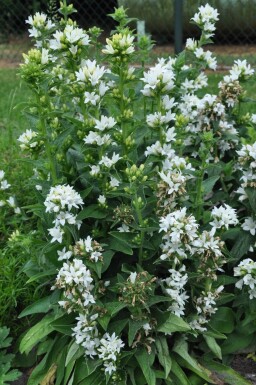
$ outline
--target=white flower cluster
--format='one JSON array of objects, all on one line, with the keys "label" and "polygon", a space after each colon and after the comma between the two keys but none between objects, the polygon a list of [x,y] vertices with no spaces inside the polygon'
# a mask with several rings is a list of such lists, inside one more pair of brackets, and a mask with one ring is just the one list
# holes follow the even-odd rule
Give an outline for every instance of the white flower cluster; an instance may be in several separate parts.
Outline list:
[{"label": "white flower cluster", "polygon": [[211,317],[217,310],[216,304],[216,300],[219,296],[219,295],[224,288],[224,286],[220,286],[214,291],[209,291],[205,293],[203,291],[202,296],[201,296],[195,299],[195,304],[197,312],[197,318],[196,318],[192,321],[190,323],[191,328],[200,332],[203,332],[207,330],[206,325],[209,321]]},{"label": "white flower cluster", "polygon": [[239,200],[242,201],[248,199],[245,189],[248,187],[256,188],[256,142],[252,144],[253,145],[247,144],[242,146],[241,150],[237,151],[238,156],[238,162],[240,163],[240,167],[243,172],[241,179],[242,182],[241,185],[237,191],[238,194],[240,194]]},{"label": "white flower cluster", "polygon": [[208,4],[207,3],[204,7],[203,5],[199,7],[199,12],[195,14],[193,18],[191,20],[193,21],[202,29],[206,39],[207,39],[213,36],[213,32],[216,30],[215,23],[219,20],[218,16],[219,14],[217,10],[212,7]]},{"label": "white flower cluster", "polygon": [[102,252],[103,250],[99,243],[94,240],[89,236],[85,239],[81,239],[77,241],[74,247],[74,255],[84,256],[88,258],[90,261],[97,262],[102,260],[103,259]]},{"label": "white flower cluster", "polygon": [[149,96],[165,95],[173,89],[175,85],[174,81],[175,79],[175,73],[171,65],[166,61],[163,60],[158,62],[155,66],[151,68],[146,72],[144,72],[144,77],[140,79],[145,83],[144,87],[141,92],[144,96],[151,97]]},{"label": "white flower cluster", "polygon": [[38,140],[36,140],[34,139],[38,136],[37,132],[30,130],[32,129],[27,129],[24,133],[19,136],[18,140],[21,144],[20,145],[21,150],[32,150],[38,147]]},{"label": "white flower cluster", "polygon": [[100,345],[97,350],[98,350],[98,354],[101,359],[103,360],[103,364],[105,368],[105,373],[111,375],[113,371],[114,372],[115,372],[117,368],[116,366],[117,362],[116,363],[117,359],[122,347],[124,347],[124,344],[120,338],[113,333],[114,334],[110,335],[108,333],[104,334],[100,341]]},{"label": "white flower cluster", "polygon": [[57,30],[53,35],[54,39],[49,40],[49,45],[52,50],[63,50],[63,49],[67,50],[74,56],[77,54],[79,47],[89,45],[90,40],[88,34],[85,33],[83,29],[76,27],[72,25],[66,25],[66,26],[63,31],[61,31]]},{"label": "white flower cluster", "polygon": [[72,329],[74,333],[72,334],[75,338],[77,344],[82,346],[85,351],[85,355],[93,358],[98,355],[96,349],[100,346],[99,332],[97,327],[96,320],[98,317],[97,313],[90,316],[87,314],[79,314],[79,317],[76,318],[78,322],[76,326]]},{"label": "white flower cluster", "polygon": [[182,265],[179,270],[171,269],[167,270],[171,275],[167,278],[160,281],[163,285],[165,293],[173,299],[172,304],[167,310],[179,317],[184,316],[185,304],[186,301],[189,297],[185,290],[185,286],[188,280],[188,276],[186,273],[186,269],[185,265]]},{"label": "white flower cluster", "polygon": [[163,241],[162,248],[163,253],[160,257],[161,260],[171,259],[170,258],[175,260],[175,262],[179,262],[179,258],[187,258],[187,252],[191,249],[190,245],[198,236],[197,229],[198,231],[198,225],[193,215],[187,215],[185,206],[184,208],[174,211],[170,213],[165,217],[160,217],[160,231],[164,231]]},{"label": "white flower cluster", "polygon": [[99,120],[95,119],[95,127],[96,131],[90,131],[88,135],[85,136],[83,140],[87,144],[95,144],[98,146],[108,145],[111,144],[113,145],[114,143],[110,134],[105,134],[104,132],[111,129],[115,126],[117,122],[114,118],[101,115],[100,119]]},{"label": "white flower cluster", "polygon": [[[232,148],[238,143],[237,134],[237,130],[235,129],[232,120],[230,123],[228,112],[228,106],[224,105],[221,99],[215,95],[207,94],[202,98],[200,98],[191,93],[192,94],[184,94],[181,99],[181,102],[178,107],[181,113],[187,121],[185,131],[189,134],[185,140],[185,144],[191,147],[198,137],[195,134],[206,131],[211,131],[218,138],[217,142],[220,152],[219,156],[223,157],[226,151]],[[198,152],[194,152],[192,156],[198,156]],[[208,161],[212,158],[210,154]]]},{"label": "white flower cluster", "polygon": [[90,270],[86,268],[82,261],[78,259],[73,259],[73,261],[69,261],[64,263],[62,267],[59,271],[56,280],[55,285],[52,289],[56,288],[64,289],[64,301],[59,301],[59,305],[63,307],[69,312],[82,308],[80,307],[87,307],[96,302],[92,293],[92,289],[94,288],[93,283],[92,285],[93,280],[91,276]]},{"label": "white flower cluster", "polygon": [[232,67],[229,72],[229,75],[224,76],[223,81],[225,83],[231,83],[238,80],[244,80],[249,78],[255,73],[254,69],[252,69],[250,64],[248,64],[246,59],[244,60],[243,60],[238,59],[233,62],[235,63]]},{"label": "white flower cluster", "polygon": [[16,205],[16,202],[15,197],[12,196],[6,197],[6,190],[8,190],[11,186],[12,185],[8,183],[7,179],[3,179],[5,178],[5,172],[2,170],[0,170],[0,208],[6,205],[13,209],[16,214],[20,214],[21,212],[20,208]]},{"label": "white flower cluster", "polygon": [[105,370],[105,374],[109,374],[111,376],[113,372],[115,372],[117,368],[117,360],[120,353],[121,349],[124,345],[121,339],[117,337],[114,332],[111,336],[107,332],[100,338],[96,323],[98,317],[98,313],[91,316],[80,314],[76,319],[78,320],[76,327],[72,329],[74,333],[72,334],[75,338],[77,344],[82,346],[85,351],[85,355],[91,358],[95,358],[97,356],[102,359]]},{"label": "white flower cluster", "polygon": [[30,25],[33,28],[28,29],[30,38],[31,37],[33,37],[37,39],[41,37],[43,33],[50,30],[51,29],[55,26],[53,22],[48,18],[46,14],[42,13],[36,12],[34,16],[29,16],[27,20],[26,19],[26,23]]},{"label": "white flower cluster", "polygon": [[230,206],[226,204],[223,205],[225,206],[216,207],[215,206],[211,212],[211,215],[214,221],[210,222],[210,224],[215,232],[217,228],[218,229],[225,227],[227,229],[228,229],[230,225],[234,225],[238,224],[238,218],[237,220],[236,210],[234,209]]},{"label": "white flower cluster", "polygon": [[80,69],[75,73],[76,77],[76,82],[85,89],[84,94],[84,104],[90,104],[94,106],[98,105],[103,97],[109,89],[109,85],[107,85],[103,78],[105,74],[111,72],[103,66],[99,66],[95,60],[89,60],[82,60]]},{"label": "white flower cluster", "polygon": [[51,187],[50,191],[45,200],[44,204],[46,207],[46,212],[53,213],[55,214],[55,219],[53,220],[54,226],[53,228],[47,229],[52,238],[51,242],[56,242],[62,243],[63,236],[64,232],[63,228],[66,224],[75,225],[80,228],[81,222],[76,219],[77,215],[71,212],[72,209],[77,209],[83,205],[83,201],[80,195],[74,190],[72,186],[66,185],[56,185],[58,186]]},{"label": "white flower cluster", "polygon": [[234,268],[234,276],[238,277],[242,277],[235,285],[238,289],[242,289],[244,285],[245,286],[249,286],[248,290],[250,299],[256,298],[256,262],[249,258],[240,262],[238,266]]}]

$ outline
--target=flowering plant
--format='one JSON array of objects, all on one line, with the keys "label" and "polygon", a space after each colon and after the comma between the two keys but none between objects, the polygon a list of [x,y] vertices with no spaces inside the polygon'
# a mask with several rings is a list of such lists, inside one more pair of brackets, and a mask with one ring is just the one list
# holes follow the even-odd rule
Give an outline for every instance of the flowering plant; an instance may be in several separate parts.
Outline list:
[{"label": "flowering plant", "polygon": [[[246,310],[247,303],[254,303],[255,268],[253,260],[246,256],[255,248],[255,145],[243,144],[246,128],[255,124],[254,116],[240,117],[238,107],[244,96],[241,83],[255,74],[246,62],[238,60],[220,83],[217,95],[202,93],[207,84],[206,68],[216,69],[216,60],[209,51],[204,50],[203,45],[210,42],[219,13],[208,5],[200,7],[193,20],[202,30],[201,40],[188,39],[185,51],[176,58],[161,59],[152,67],[146,67],[146,55],[152,44],[146,36],[137,40],[128,26],[129,20],[123,8],[118,8],[112,16],[117,23],[116,29],[101,49],[98,40],[100,29],[92,28],[86,32],[68,17],[75,10],[64,2],[60,6],[61,19],[50,20],[44,13],[28,17],[30,35],[36,39],[36,47],[25,54],[20,76],[31,86],[35,100],[25,108],[32,126],[19,138],[22,149],[30,155],[35,168],[33,180],[38,203],[30,207],[39,218],[38,231],[35,235],[34,259],[23,268],[30,278],[51,289],[52,293],[23,311],[20,317],[38,313],[48,313],[22,337],[20,351],[27,353],[37,345],[37,354],[45,356],[32,373],[28,385],[35,385],[54,379],[56,384],[118,384],[141,385],[218,383],[213,374],[227,372],[227,383],[248,383],[232,370],[216,361],[242,347],[237,345],[234,351],[232,344],[237,332],[234,311],[225,304],[240,305],[238,318],[245,320],[239,330],[240,336],[246,328],[255,337],[254,317]],[[133,67],[130,63],[140,61],[142,67]]]}]

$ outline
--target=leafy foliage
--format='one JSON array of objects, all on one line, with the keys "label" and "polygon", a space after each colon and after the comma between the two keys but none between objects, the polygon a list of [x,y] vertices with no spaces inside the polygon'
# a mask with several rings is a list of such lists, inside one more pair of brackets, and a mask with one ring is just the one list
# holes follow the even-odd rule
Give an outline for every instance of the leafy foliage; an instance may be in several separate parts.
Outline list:
[{"label": "leafy foliage", "polygon": [[[37,282],[53,293],[24,310],[19,317],[40,314],[40,320],[26,332],[20,343],[20,352],[29,354],[34,348],[41,360],[31,374],[28,385],[35,385],[51,381],[63,385],[81,384],[176,385],[217,383],[211,371],[217,365],[221,374],[226,368],[215,360],[233,353],[232,340],[238,336],[241,319],[249,323],[253,334],[253,314],[256,296],[253,259],[247,258],[255,246],[254,198],[255,145],[243,145],[243,136],[256,122],[255,116],[240,116],[239,107],[243,97],[242,82],[253,76],[254,72],[247,63],[238,61],[219,85],[218,95],[200,95],[200,90],[207,86],[206,68],[215,69],[217,64],[210,51],[204,51],[203,46],[211,41],[218,12],[208,5],[201,7],[192,20],[203,30],[200,40],[188,39],[185,51],[175,59],[160,60],[153,68],[145,68],[146,58],[153,43],[145,36],[135,43],[135,36],[128,26],[131,21],[122,7],[110,16],[117,22],[116,29],[102,48],[98,40],[101,31],[96,27],[86,32],[68,17],[75,12],[73,5],[62,2],[60,9],[61,19],[50,20],[44,12],[28,18],[30,35],[36,39],[36,47],[25,54],[20,76],[27,82],[34,97],[24,110],[31,125],[19,138],[21,149],[30,155],[35,171],[30,183],[34,185],[35,202],[26,208],[38,218],[32,259],[23,267],[31,282]],[[227,377],[247,382],[231,371],[227,371]],[[237,302],[241,308],[237,315],[229,305]],[[141,67],[131,68],[132,61],[141,62]],[[248,346],[250,341],[244,340],[242,347]],[[203,361],[198,360],[203,354],[207,358]]]}]

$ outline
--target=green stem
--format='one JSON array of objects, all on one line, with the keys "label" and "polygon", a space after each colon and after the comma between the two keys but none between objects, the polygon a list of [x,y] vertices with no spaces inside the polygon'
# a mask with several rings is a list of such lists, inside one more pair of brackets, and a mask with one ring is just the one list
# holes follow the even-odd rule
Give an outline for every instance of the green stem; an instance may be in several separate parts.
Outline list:
[{"label": "green stem", "polygon": [[[53,185],[56,185],[58,180],[56,170],[55,163],[51,148],[51,143],[49,142],[47,130],[46,121],[42,109],[39,107],[39,115],[41,132],[44,139],[45,148],[46,154],[47,159],[49,163],[50,174],[52,179]],[[40,105],[40,98],[38,94],[38,106],[41,106]]]},{"label": "green stem", "polygon": [[203,201],[203,192],[202,187],[204,175],[205,167],[205,162],[202,162],[202,167],[200,173],[200,174],[197,180],[196,197],[195,201],[196,213],[196,220],[199,221],[201,217]]},{"label": "green stem", "polygon": [[[142,215],[138,198],[137,191],[135,194],[134,204],[135,202],[135,209],[140,227],[144,227],[144,224]],[[141,229],[140,230],[141,235],[140,239],[141,239],[139,251],[139,265],[141,265],[142,267],[143,255],[143,246],[145,235],[145,230]]]}]

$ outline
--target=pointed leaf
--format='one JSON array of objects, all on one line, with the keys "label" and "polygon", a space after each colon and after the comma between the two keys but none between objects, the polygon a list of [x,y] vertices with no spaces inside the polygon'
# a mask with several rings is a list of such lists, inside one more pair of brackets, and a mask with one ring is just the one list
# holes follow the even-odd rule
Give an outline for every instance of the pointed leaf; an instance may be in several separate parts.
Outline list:
[{"label": "pointed leaf", "polygon": [[215,339],[215,338],[212,337],[207,335],[203,335],[204,338],[207,344],[210,349],[214,354],[215,356],[221,360],[222,358],[222,354],[220,346],[217,343]]},{"label": "pointed leaf", "polygon": [[160,336],[155,340],[157,351],[158,349],[158,356],[157,354],[160,363],[164,369],[165,373],[165,379],[167,378],[171,370],[172,366],[172,360],[170,356],[168,345],[165,337],[161,336]]},{"label": "pointed leaf", "polygon": [[135,355],[136,358],[144,376],[147,382],[147,385],[156,385],[156,377],[154,371],[151,366],[153,364],[152,362],[150,366],[150,360],[151,358],[149,353],[144,349],[142,350],[141,348]]},{"label": "pointed leaf", "polygon": [[241,375],[231,368],[224,365],[218,362],[212,361],[201,360],[204,366],[205,366],[210,370],[215,372],[221,380],[222,379],[226,384],[233,385],[252,385],[250,381],[249,381],[243,377]]},{"label": "pointed leaf", "polygon": [[47,315],[40,321],[30,329],[28,331],[24,336],[21,341],[20,346],[20,352],[23,353],[29,353],[32,348],[42,339],[53,331],[53,329],[51,326],[51,322],[53,322],[55,318],[55,314],[51,314]]},{"label": "pointed leaf", "polygon": [[160,312],[159,311],[156,317],[157,317],[158,324],[157,331],[159,331],[165,333],[171,333],[179,331],[180,332],[185,332],[191,330],[190,326],[181,318],[171,313],[167,314]]}]

